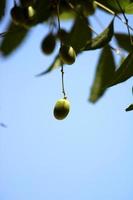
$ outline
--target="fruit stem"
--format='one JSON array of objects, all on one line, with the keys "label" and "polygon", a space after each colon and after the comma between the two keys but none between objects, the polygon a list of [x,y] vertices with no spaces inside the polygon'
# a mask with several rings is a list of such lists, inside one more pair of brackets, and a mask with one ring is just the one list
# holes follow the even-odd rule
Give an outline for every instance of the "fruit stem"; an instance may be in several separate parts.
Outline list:
[{"label": "fruit stem", "polygon": [[[62,92],[65,100],[67,98],[66,95],[64,83],[64,66],[62,61],[61,64],[61,77],[62,81],[61,79],[62,83]],[[57,13],[58,27],[59,34],[61,31],[60,20],[59,16],[60,10],[59,11],[60,4],[60,0],[57,0]],[[62,45],[62,40],[60,40],[60,48]]]},{"label": "fruit stem", "polygon": [[63,63],[61,63],[61,68],[62,82],[62,92],[64,96],[64,99],[68,98],[66,96],[64,84],[64,70]]},{"label": "fruit stem", "polygon": [[[73,4],[69,2],[66,1],[68,0],[64,0],[67,2],[65,3],[69,3],[68,4],[73,11],[78,15],[80,14],[75,8]],[[88,28],[98,36],[99,35],[93,28],[93,27],[88,24],[87,23]],[[119,50],[119,49],[116,48],[110,45],[109,45],[111,49],[115,51],[117,54],[118,50],[120,55],[121,53]],[[115,13],[109,9],[107,8],[108,13],[110,10],[110,13],[114,15],[115,16],[120,17],[116,15],[115,14]],[[81,18],[84,18],[84,16],[80,15]],[[100,4],[101,5],[103,4],[98,3],[98,6]],[[94,1],[95,3],[97,2],[95,1]],[[104,7],[105,9],[105,6]],[[103,8],[103,7],[102,6],[102,8]],[[81,50],[82,52],[82,49]]]},{"label": "fruit stem", "polygon": [[125,20],[124,20],[116,13],[102,4],[96,1],[94,1],[95,4],[108,12],[113,15],[117,17],[121,22],[127,26],[128,26],[129,29],[133,31],[133,29],[130,25],[125,22]]},{"label": "fruit stem", "polygon": [[118,0],[116,0],[116,2],[118,5],[122,13],[125,20],[125,23],[127,27],[127,30],[129,37],[131,45],[133,45],[133,41],[131,36],[130,29],[128,22],[128,20],[122,7],[121,6],[121,5]]}]

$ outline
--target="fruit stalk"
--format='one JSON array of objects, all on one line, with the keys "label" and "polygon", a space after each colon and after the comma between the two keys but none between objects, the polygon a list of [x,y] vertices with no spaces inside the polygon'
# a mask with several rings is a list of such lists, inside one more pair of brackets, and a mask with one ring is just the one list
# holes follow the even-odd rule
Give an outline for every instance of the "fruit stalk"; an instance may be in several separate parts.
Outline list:
[{"label": "fruit stalk", "polygon": [[[62,61],[61,63],[61,72],[62,86],[62,92],[65,99],[67,98],[66,95],[64,83],[64,66]],[[59,8],[60,4],[60,0],[58,0],[57,3],[57,13],[58,27],[58,31],[60,34],[61,30],[60,22],[59,15],[59,11],[60,13]],[[62,45],[62,40],[60,40],[60,48]]]}]

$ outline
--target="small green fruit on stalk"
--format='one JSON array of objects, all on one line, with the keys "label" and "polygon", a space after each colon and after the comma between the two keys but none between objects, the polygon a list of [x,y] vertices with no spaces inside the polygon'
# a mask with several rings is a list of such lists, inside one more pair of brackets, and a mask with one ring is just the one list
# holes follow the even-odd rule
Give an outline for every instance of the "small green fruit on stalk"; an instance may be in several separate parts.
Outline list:
[{"label": "small green fruit on stalk", "polygon": [[62,45],[60,48],[59,54],[61,59],[62,60],[64,64],[66,64],[70,65],[74,63],[76,58],[76,53],[72,46]]},{"label": "small green fruit on stalk", "polygon": [[52,53],[54,51],[56,43],[55,38],[55,36],[51,33],[47,35],[43,40],[41,44],[41,46],[42,52],[48,55]]},{"label": "small green fruit on stalk", "polygon": [[23,9],[15,4],[13,8],[12,8],[10,12],[13,22],[17,25],[23,25],[24,21],[25,23],[25,18],[24,14]]},{"label": "small green fruit on stalk", "polygon": [[61,99],[60,99],[56,102],[53,113],[55,118],[59,120],[62,120],[67,117],[68,114],[70,110],[70,103],[67,99],[63,98]]}]

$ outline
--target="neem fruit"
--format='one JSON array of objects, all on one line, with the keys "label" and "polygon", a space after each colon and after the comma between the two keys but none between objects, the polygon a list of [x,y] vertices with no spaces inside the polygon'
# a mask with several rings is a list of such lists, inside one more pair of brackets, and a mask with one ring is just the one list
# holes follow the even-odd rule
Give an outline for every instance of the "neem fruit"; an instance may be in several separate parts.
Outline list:
[{"label": "neem fruit", "polygon": [[60,99],[56,102],[53,113],[55,118],[59,120],[63,120],[68,114],[70,110],[70,103],[67,99],[63,98],[61,99]]},{"label": "neem fruit", "polygon": [[47,35],[43,40],[41,44],[41,48],[43,52],[44,53],[48,55],[52,53],[54,50],[56,44],[55,37],[52,33],[51,33]]},{"label": "neem fruit", "polygon": [[24,23],[25,19],[24,12],[23,13],[23,8],[20,7],[15,4],[13,8],[12,8],[10,12],[13,22],[17,25],[22,25]]},{"label": "neem fruit", "polygon": [[17,25],[21,26],[25,28],[29,28],[30,26],[34,25],[36,21],[35,18],[36,14],[35,9],[31,6],[26,7],[22,7],[18,6],[15,4],[13,8],[12,8],[10,12],[13,22]]},{"label": "neem fruit", "polygon": [[70,65],[74,63],[76,58],[76,54],[75,51],[72,46],[62,45],[60,48],[59,55],[60,53],[60,57],[64,64],[69,64]]}]

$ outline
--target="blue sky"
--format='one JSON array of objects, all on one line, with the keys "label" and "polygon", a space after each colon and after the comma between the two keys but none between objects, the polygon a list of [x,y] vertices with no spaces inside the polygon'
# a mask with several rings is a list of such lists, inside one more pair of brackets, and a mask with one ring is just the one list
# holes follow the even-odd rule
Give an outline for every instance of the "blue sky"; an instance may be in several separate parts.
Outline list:
[{"label": "blue sky", "polygon": [[[69,115],[65,120],[61,121],[54,119],[53,114],[53,108],[56,100],[62,97],[61,90],[61,75],[59,69],[41,78],[35,78],[36,74],[47,68],[52,61],[53,56],[44,56],[40,50],[40,43],[43,36],[47,33],[48,29],[46,25],[37,27],[21,47],[7,59],[1,58],[0,79],[0,89],[1,93],[0,104],[0,121],[7,123],[8,129],[0,128],[0,200],[40,200],[44,199],[51,200],[118,200],[133,200],[133,172],[132,174],[133,164],[132,158],[133,150],[133,143],[132,112],[127,113],[123,110],[133,101],[133,97],[131,93],[132,83],[132,79],[126,82],[110,89],[101,100],[94,105],[90,104],[87,100],[93,79],[99,51],[91,52],[87,52],[78,57],[75,63],[71,66],[65,66],[65,84],[68,97],[71,103],[71,111]],[[108,18],[99,11],[96,16],[105,19],[101,22],[106,26],[112,18]],[[120,30],[124,28],[117,19],[116,21],[117,29]],[[100,32],[95,20],[93,20],[94,26]],[[61,25],[65,27],[69,27],[69,22]]]}]

